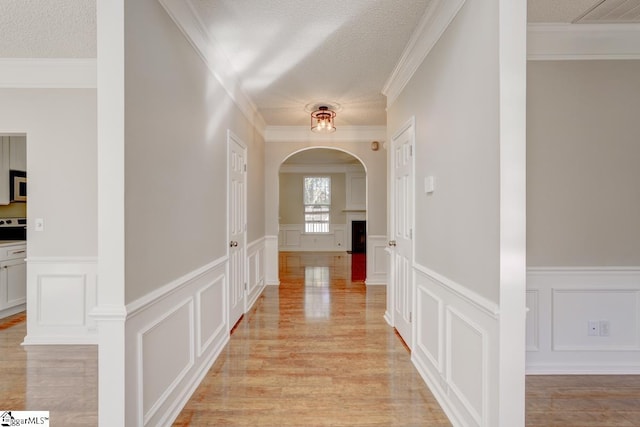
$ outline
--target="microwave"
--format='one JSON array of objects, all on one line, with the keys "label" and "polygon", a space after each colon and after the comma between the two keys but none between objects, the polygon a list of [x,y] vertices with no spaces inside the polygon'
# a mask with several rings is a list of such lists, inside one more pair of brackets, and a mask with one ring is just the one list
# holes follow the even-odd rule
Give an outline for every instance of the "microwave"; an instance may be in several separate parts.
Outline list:
[{"label": "microwave", "polygon": [[26,172],[20,171],[10,170],[10,202],[27,202],[27,181]]}]

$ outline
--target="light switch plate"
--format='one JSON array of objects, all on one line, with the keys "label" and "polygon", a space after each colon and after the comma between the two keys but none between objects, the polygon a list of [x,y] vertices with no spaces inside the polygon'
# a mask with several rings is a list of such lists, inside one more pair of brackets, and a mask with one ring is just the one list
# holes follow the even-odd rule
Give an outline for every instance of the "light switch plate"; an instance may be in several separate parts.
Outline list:
[{"label": "light switch plate", "polygon": [[425,177],[425,193],[428,194],[433,193],[435,190],[435,180],[433,176],[429,176]]},{"label": "light switch plate", "polygon": [[42,218],[36,218],[34,221],[34,231],[43,231],[44,229],[44,219]]}]

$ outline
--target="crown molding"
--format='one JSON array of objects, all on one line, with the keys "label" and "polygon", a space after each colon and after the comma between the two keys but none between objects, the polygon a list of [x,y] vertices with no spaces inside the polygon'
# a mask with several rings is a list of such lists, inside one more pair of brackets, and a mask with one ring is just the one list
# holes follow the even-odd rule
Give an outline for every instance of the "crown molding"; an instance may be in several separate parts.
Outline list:
[{"label": "crown molding", "polygon": [[534,23],[528,25],[527,50],[527,59],[532,61],[539,60],[617,60],[640,59],[640,24],[568,24]]},{"label": "crown molding", "polygon": [[264,132],[265,142],[309,142],[313,143],[332,142],[360,142],[364,141],[368,142],[376,140],[382,143],[386,140],[386,134],[387,130],[386,126],[339,126],[335,133],[327,134],[313,133],[308,126],[267,126]]},{"label": "crown molding", "polygon": [[283,163],[280,167],[279,173],[347,173],[353,173],[364,172],[364,167],[360,164],[289,164]]},{"label": "crown molding", "polygon": [[466,0],[433,0],[418,24],[399,61],[384,86],[382,92],[387,98],[388,107],[393,104],[420,65],[437,42],[463,5]]},{"label": "crown molding", "polygon": [[209,32],[195,10],[191,0],[158,0],[174,22],[192,45],[212,74],[218,81],[246,118],[250,121],[260,134],[264,134],[266,123],[254,103],[242,88],[236,74],[228,58],[219,44]]},{"label": "crown molding", "polygon": [[0,58],[0,88],[97,88],[97,62],[95,58]]}]

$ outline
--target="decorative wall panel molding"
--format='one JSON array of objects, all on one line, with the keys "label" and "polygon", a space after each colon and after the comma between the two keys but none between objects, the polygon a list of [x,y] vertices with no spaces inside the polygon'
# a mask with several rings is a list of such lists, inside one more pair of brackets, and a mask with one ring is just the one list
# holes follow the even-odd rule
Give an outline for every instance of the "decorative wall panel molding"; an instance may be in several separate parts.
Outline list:
[{"label": "decorative wall panel molding", "polygon": [[527,374],[640,374],[640,268],[634,267],[615,268],[609,267],[566,268],[552,267],[548,268],[529,268],[527,278],[527,303],[529,311],[527,318]]},{"label": "decorative wall panel molding", "polygon": [[279,253],[278,244],[278,236],[270,235],[265,237],[264,248],[265,262],[264,260],[265,270],[265,277],[266,285],[279,285],[278,258]]},{"label": "decorative wall panel molding", "polygon": [[133,396],[126,400],[126,425],[170,425],[184,406],[222,350],[229,338],[225,309],[227,257],[222,257],[158,289],[152,293],[127,305],[127,319],[125,327],[125,343],[127,354],[126,396]]},{"label": "decorative wall panel molding", "polygon": [[266,286],[265,277],[265,239],[261,238],[253,242],[249,243],[247,251],[247,307],[247,311],[252,307]]},{"label": "decorative wall panel molding", "polygon": [[416,290],[414,323],[415,341],[412,353],[412,361],[453,424],[468,426],[489,426],[498,425],[498,402],[489,400],[497,386],[499,368],[493,352],[497,351],[499,342],[497,306],[462,286],[422,265],[414,265]]},{"label": "decorative wall panel molding", "polygon": [[388,277],[389,255],[386,249],[388,245],[388,241],[387,236],[381,235],[367,235],[367,274],[365,284],[368,285],[386,285],[388,281]]},{"label": "decorative wall panel molding", "polygon": [[24,345],[39,344],[98,344],[98,337],[95,320],[89,314],[97,305],[97,259],[93,257],[72,258],[32,257],[27,260],[27,335],[24,341]]},{"label": "decorative wall panel molding", "polygon": [[284,251],[346,251],[345,238],[346,228],[345,224],[330,224],[330,233],[304,233],[304,224],[280,224],[279,250]]}]

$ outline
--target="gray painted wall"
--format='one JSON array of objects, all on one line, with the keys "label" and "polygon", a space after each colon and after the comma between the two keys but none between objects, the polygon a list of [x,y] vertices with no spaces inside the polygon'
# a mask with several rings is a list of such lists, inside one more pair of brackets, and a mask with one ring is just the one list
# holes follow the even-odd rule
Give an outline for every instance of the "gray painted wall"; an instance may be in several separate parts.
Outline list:
[{"label": "gray painted wall", "polygon": [[264,236],[263,140],[242,114],[158,2],[154,0],[126,2],[125,37],[125,161],[126,303],[130,302],[193,270],[225,255],[227,246],[226,201],[227,129],[231,129],[249,147],[248,166],[248,242]]},{"label": "gray painted wall", "polygon": [[527,120],[527,261],[529,266],[639,266],[640,260],[640,61],[574,61],[530,62],[528,66]]},{"label": "gray painted wall", "polygon": [[45,229],[41,232],[33,232],[32,221],[28,230],[28,257],[72,257],[97,256],[97,156],[96,89],[0,89],[0,132],[18,132],[27,134],[27,149],[29,188],[27,214],[29,218],[44,218]]},{"label": "gray painted wall", "polygon": [[[416,120],[415,175],[416,188],[415,211],[415,261],[495,302],[499,300],[499,121],[497,5],[486,6],[468,1],[417,71],[398,99],[388,110],[388,128],[391,136],[414,115]],[[424,179],[428,176],[435,176],[436,190],[431,196],[424,193]]]}]

